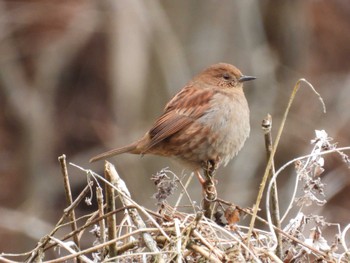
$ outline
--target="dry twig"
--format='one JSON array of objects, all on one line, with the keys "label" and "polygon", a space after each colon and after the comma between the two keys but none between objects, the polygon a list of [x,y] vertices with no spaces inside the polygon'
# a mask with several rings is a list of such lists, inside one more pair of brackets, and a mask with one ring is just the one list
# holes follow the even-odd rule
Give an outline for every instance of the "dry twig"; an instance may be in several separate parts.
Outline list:
[{"label": "dry twig", "polygon": [[[64,179],[64,185],[66,197],[67,206],[69,207],[72,205],[73,201],[71,190],[68,173],[66,161],[66,157],[63,153],[58,159],[60,163],[61,167],[61,171]],[[75,213],[74,209],[71,209],[68,215],[71,222],[71,225],[72,231],[75,231],[77,228]],[[80,246],[80,242],[78,236],[79,235],[75,235],[74,234],[73,239],[79,251]],[[78,258],[78,263],[81,261]]]},{"label": "dry twig", "polygon": [[[266,114],[268,115],[263,119],[262,124],[262,128],[264,132],[265,144],[267,160],[269,160],[271,155],[272,147],[273,144],[271,131],[272,127],[272,118],[270,114]],[[281,228],[280,216],[278,196],[277,186],[277,182],[273,181],[272,185],[271,200],[272,219],[273,223],[277,228]],[[278,258],[282,258],[282,239],[281,235],[277,232],[276,231],[277,242],[276,253],[278,257]],[[269,172],[269,176],[268,181],[270,182],[272,179],[275,172],[275,170],[274,161],[272,160],[271,168]]]}]

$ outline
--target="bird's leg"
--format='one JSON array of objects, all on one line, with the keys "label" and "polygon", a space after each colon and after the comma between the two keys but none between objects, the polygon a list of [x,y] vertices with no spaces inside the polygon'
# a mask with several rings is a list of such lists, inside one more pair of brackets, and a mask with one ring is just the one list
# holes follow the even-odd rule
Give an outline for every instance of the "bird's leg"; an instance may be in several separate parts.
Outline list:
[{"label": "bird's leg", "polygon": [[205,180],[198,169],[197,171],[196,169],[195,173],[198,179],[201,184],[203,189],[205,188],[205,185],[208,180],[212,180],[215,174],[216,168],[217,170],[217,164],[216,166],[215,162],[210,160],[211,161],[205,162],[204,162],[202,166],[203,168],[203,174],[204,172]]},{"label": "bird's leg", "polygon": [[209,160],[204,167],[204,169],[203,170],[206,178],[204,184],[202,184],[203,187],[206,194],[206,198],[207,200],[212,202],[216,200],[217,196],[216,188],[214,182],[214,177],[217,167],[217,165],[215,161],[211,160]]},{"label": "bird's leg", "polygon": [[215,172],[218,167],[218,165],[216,161],[212,160],[208,160],[206,163],[205,167],[204,165],[205,172],[207,177],[213,178],[215,174]]},{"label": "bird's leg", "polygon": [[210,160],[206,162],[206,163],[203,167],[203,171],[205,175],[206,178],[202,184],[204,199],[203,205],[204,213],[207,218],[211,218],[211,217],[213,213],[213,205],[212,207],[213,202],[217,199],[217,193],[215,185],[213,179],[215,172],[217,168],[217,164],[214,161]]},{"label": "bird's leg", "polygon": [[206,181],[202,176],[199,170],[198,169],[195,173],[198,179],[202,186],[203,187]]}]

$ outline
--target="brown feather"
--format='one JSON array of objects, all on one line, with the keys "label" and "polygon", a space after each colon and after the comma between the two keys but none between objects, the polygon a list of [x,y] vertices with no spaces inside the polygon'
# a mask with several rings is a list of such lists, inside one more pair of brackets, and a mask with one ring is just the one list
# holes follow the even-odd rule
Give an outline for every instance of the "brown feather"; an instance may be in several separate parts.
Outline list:
[{"label": "brown feather", "polygon": [[137,148],[138,142],[135,142],[131,144],[120,148],[114,149],[111,150],[100,154],[96,156],[95,156],[89,160],[90,163],[103,159],[105,159],[112,156],[124,153],[134,153],[136,154],[141,152],[137,152]]},{"label": "brown feather", "polygon": [[146,153],[161,142],[169,138],[175,134],[185,129],[204,114],[209,106],[209,102],[212,97],[214,92],[211,90],[196,88],[196,86],[190,84],[177,94],[166,106],[163,114],[157,119],[149,132],[150,139],[149,145],[141,152]]}]

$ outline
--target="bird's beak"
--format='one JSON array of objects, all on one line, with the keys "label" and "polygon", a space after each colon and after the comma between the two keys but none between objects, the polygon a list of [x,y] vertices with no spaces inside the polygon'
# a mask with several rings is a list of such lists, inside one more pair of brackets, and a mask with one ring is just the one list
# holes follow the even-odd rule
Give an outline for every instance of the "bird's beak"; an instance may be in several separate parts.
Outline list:
[{"label": "bird's beak", "polygon": [[240,82],[244,82],[256,79],[256,77],[252,76],[247,76],[243,75],[237,80]]}]

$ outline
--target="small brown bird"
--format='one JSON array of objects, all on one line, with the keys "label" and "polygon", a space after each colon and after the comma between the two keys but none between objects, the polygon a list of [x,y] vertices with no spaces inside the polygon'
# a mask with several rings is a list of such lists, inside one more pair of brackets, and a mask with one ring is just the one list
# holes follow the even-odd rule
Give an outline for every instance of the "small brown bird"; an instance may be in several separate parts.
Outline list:
[{"label": "small brown bird", "polygon": [[150,130],[139,140],[126,146],[108,151],[91,158],[91,162],[124,153],[142,154],[150,154],[173,157],[181,161],[188,167],[196,171],[202,185],[203,181],[200,175],[200,169],[208,169],[209,164],[215,171],[221,164],[226,165],[238,152],[242,147],[250,132],[249,115],[249,108],[243,90],[243,82],[255,79],[255,77],[245,76],[235,66],[224,63],[218,63],[209,67],[193,78],[179,93],[174,96],[166,106],[162,115],[157,119]]}]

